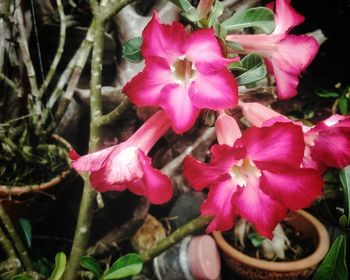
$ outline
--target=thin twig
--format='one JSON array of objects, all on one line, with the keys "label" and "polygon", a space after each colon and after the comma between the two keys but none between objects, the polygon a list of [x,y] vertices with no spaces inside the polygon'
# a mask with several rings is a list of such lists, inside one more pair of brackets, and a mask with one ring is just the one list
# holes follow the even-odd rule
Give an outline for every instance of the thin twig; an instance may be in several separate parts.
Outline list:
[{"label": "thin twig", "polygon": [[131,3],[137,1],[135,0],[111,0],[108,6],[102,11],[103,19],[105,20],[109,19],[119,12],[121,9]]},{"label": "thin twig", "polygon": [[30,259],[26,249],[22,241],[17,233],[13,224],[10,218],[7,214],[1,203],[0,204],[0,219],[4,225],[8,233],[12,240],[15,247],[16,248],[24,267],[26,270],[31,271],[33,270],[32,265],[32,263]]},{"label": "thin twig", "polygon": [[0,245],[3,250],[8,258],[12,257],[16,257],[16,253],[12,243],[11,243],[10,239],[8,239],[4,231],[3,231],[0,226]]},{"label": "thin twig", "polygon": [[61,75],[54,91],[51,95],[45,107],[45,110],[43,114],[43,119],[46,123],[49,115],[50,110],[52,109],[56,102],[63,93],[63,89],[68,82],[67,90],[59,104],[56,112],[54,118],[55,122],[52,122],[49,130],[53,131],[58,124],[64,113],[71,99],[74,92],[73,87],[75,88],[76,84],[78,81],[82,70],[85,66],[88,57],[90,53],[93,42],[94,20],[90,26],[84,39],[79,48],[69,62],[65,70]]},{"label": "thin twig", "polygon": [[201,145],[201,144],[209,139],[215,135],[215,128],[211,127],[206,129],[204,133],[199,137],[196,140],[192,145],[186,148],[186,150],[174,159],[172,160],[166,165],[162,168],[162,172],[167,175],[171,177],[182,163],[184,159],[186,156],[191,154],[193,150],[194,150]]},{"label": "thin twig", "polygon": [[17,92],[18,96],[21,96],[23,92],[21,87],[9,78],[2,73],[0,73],[0,79],[2,80],[16,92]]},{"label": "thin twig", "polygon": [[16,0],[16,11],[19,35],[18,41],[22,56],[24,64],[26,68],[28,78],[31,89],[31,94],[36,97],[38,97],[38,90],[35,71],[34,68],[30,55],[29,49],[26,37],[26,31],[24,25],[23,18],[23,14],[21,10],[20,4],[20,0]]},{"label": "thin twig", "polygon": [[173,245],[181,240],[188,235],[205,226],[212,220],[212,216],[200,216],[179,228],[171,234],[164,239],[158,243],[152,248],[141,254],[141,259],[145,262],[149,261],[160,254],[167,249]]},{"label": "thin twig", "polygon": [[61,0],[56,0],[57,7],[60,19],[60,32],[59,43],[53,60],[50,66],[50,68],[39,90],[38,96],[41,98],[45,92],[53,77],[56,71],[58,65],[61,59],[63,51],[64,51],[64,47],[66,35],[66,21],[64,11]]},{"label": "thin twig", "polygon": [[102,116],[95,121],[95,125],[97,126],[101,126],[111,124],[111,123],[116,121],[122,116],[125,111],[131,107],[131,104],[127,97],[117,106],[117,107],[107,114]]}]

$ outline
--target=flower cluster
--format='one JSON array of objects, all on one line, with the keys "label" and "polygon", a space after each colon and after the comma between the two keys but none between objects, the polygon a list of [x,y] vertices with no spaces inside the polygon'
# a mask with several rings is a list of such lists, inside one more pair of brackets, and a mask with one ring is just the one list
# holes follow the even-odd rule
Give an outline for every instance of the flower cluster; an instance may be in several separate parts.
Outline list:
[{"label": "flower cluster", "polygon": [[[258,103],[245,103],[238,101],[238,83],[227,67],[240,59],[238,55],[227,57],[212,28],[204,28],[189,32],[182,24],[175,22],[169,25],[161,23],[155,11],[152,19],[143,31],[141,52],[145,62],[145,68],[123,87],[123,93],[137,106],[155,106],[160,110],[149,119],[127,141],[103,150],[80,157],[73,150],[71,154],[73,168],[82,172],[90,172],[91,185],[98,191],[122,191],[127,189],[136,194],[146,196],[152,204],[161,204],[170,200],[173,193],[170,179],[152,166],[151,159],[147,155],[156,142],[171,128],[180,135],[193,127],[201,110],[208,109],[217,111],[218,116],[215,124],[218,143],[211,147],[212,158],[209,163],[202,163],[188,156],[184,162],[184,176],[195,190],[209,189],[208,197],[201,207],[201,214],[213,217],[207,231],[231,229],[236,217],[242,217],[254,224],[259,233],[270,238],[278,222],[284,218],[288,210],[295,210],[307,207],[322,194],[323,186],[322,174],[330,167],[340,168],[350,163],[350,118],[336,115],[310,128],[293,121]],[[281,100],[296,96],[299,75],[312,61],[318,50],[318,42],[308,35],[289,35],[289,30],[303,21],[303,17],[292,8],[288,0],[276,0],[275,15],[275,31],[270,34],[230,34],[225,40],[238,42],[244,49],[244,53],[256,52],[263,56],[270,72],[274,75],[277,87],[277,95]],[[245,118],[253,125],[242,132],[234,119],[223,111],[237,106],[241,108]],[[208,15],[212,1],[201,1],[197,10],[204,17]]]}]

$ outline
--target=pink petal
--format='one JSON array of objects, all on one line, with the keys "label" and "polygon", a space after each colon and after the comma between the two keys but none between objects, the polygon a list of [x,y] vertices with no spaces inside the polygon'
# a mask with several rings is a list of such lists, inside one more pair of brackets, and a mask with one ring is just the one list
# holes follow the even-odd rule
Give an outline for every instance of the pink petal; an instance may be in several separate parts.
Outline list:
[{"label": "pink petal", "polygon": [[226,69],[219,70],[208,74],[201,73],[199,69],[198,70],[197,75],[194,81],[191,83],[189,91],[189,96],[191,100],[196,107],[201,109],[206,108],[214,110],[224,109],[233,107],[237,104],[238,96],[238,85],[232,74]]},{"label": "pink petal", "polygon": [[300,126],[289,123],[277,123],[271,126],[258,128],[254,127],[248,128],[241,138],[247,151],[247,157],[254,162],[259,169],[265,169],[271,171],[287,171],[291,168],[298,168],[300,165],[303,158],[305,145],[302,130]]},{"label": "pink petal", "polygon": [[184,169],[183,174],[189,183],[195,190],[200,191],[204,188],[215,182],[222,180],[222,178],[228,177],[228,169],[225,168],[225,166],[217,166],[215,165],[202,163],[189,156],[187,156],[184,161]]},{"label": "pink petal", "polygon": [[79,157],[79,156],[76,152],[70,154],[72,160],[73,160],[71,164],[74,169],[79,172],[89,172],[98,170],[104,166],[108,161],[112,153],[117,153],[119,149],[119,145],[115,146],[113,146],[102,150]]},{"label": "pink petal", "polygon": [[280,117],[281,115],[275,111],[268,107],[256,102],[248,103],[240,102],[239,105],[242,109],[242,112],[244,116],[252,125],[260,127],[263,126],[263,123],[268,120],[272,118]]},{"label": "pink petal", "polygon": [[232,181],[228,179],[212,186],[209,191],[208,197],[207,198],[202,205],[200,209],[202,215],[213,216],[213,220],[210,223],[207,228],[207,232],[211,232],[215,230],[224,231],[231,229],[233,227],[234,221],[235,206],[232,202],[232,198],[237,188]]},{"label": "pink petal", "polygon": [[114,191],[123,191],[127,188],[125,184],[121,184],[119,185],[114,183],[110,183],[106,181],[106,173],[105,175],[106,170],[104,169],[99,169],[101,170],[91,172],[89,179],[90,179],[91,186],[99,192]]},{"label": "pink petal", "polygon": [[146,66],[143,71],[139,73],[135,76],[126,84],[122,90],[123,93],[126,94],[133,103],[139,106],[143,106],[147,105],[152,106],[158,106],[160,98],[160,93],[163,87],[173,81],[171,74],[170,67],[166,60],[158,57],[151,57],[146,60]]},{"label": "pink petal", "polygon": [[287,208],[263,192],[258,186],[258,182],[251,182],[245,187],[239,188],[232,198],[232,202],[235,206],[237,213],[243,218],[247,220],[252,223],[255,227],[256,231],[260,234],[272,240],[273,235],[272,232],[275,228],[278,223],[284,218],[287,212]]},{"label": "pink petal", "polygon": [[169,84],[162,89],[161,96],[160,105],[172,121],[172,127],[175,132],[180,134],[190,129],[194,124],[199,114],[200,110],[192,104],[192,102],[188,95],[188,87],[183,86],[175,84]]},{"label": "pink petal", "polygon": [[306,35],[288,35],[282,40],[278,42],[277,47],[277,51],[273,55],[275,65],[276,64],[282,69],[291,73],[297,75],[309,65],[315,57],[319,49],[319,45],[316,39],[310,36]]},{"label": "pink petal", "polygon": [[206,63],[210,65],[211,71],[218,70],[223,68],[227,66],[231,61],[230,59],[226,59],[223,55],[223,53],[219,43],[216,37],[213,29],[201,29],[191,33],[185,47],[185,54],[187,58],[196,64],[199,63]]},{"label": "pink petal", "polygon": [[130,191],[138,195],[142,195],[146,197],[152,204],[162,204],[168,202],[171,198],[173,194],[173,190],[171,182],[169,178],[158,170],[152,167],[151,162],[151,158],[147,157],[144,153],[141,153],[144,176],[140,179],[136,181],[129,183],[128,187]]},{"label": "pink petal", "polygon": [[190,184],[195,190],[199,191],[208,186],[214,183],[231,177],[229,174],[230,168],[239,160],[244,157],[245,153],[243,149],[239,148],[235,148],[225,145],[220,145],[216,144],[211,147],[211,152],[213,156],[211,160],[208,164],[200,162],[189,156],[186,157],[184,161],[184,169],[183,174]]},{"label": "pink petal", "polygon": [[240,129],[235,119],[227,114],[223,113],[224,114],[220,114],[215,123],[215,128],[217,139],[219,144],[223,144],[227,145],[232,146],[236,140],[242,136]]},{"label": "pink petal", "polygon": [[330,128],[319,133],[318,137],[316,137],[314,141],[315,145],[311,149],[311,154],[313,159],[321,162],[329,166],[338,168],[342,168],[350,164],[350,128],[344,127],[345,128],[337,127],[334,128],[330,127]]},{"label": "pink petal", "polygon": [[186,31],[183,25],[176,21],[169,25],[167,24],[161,24],[158,15],[155,11],[151,20],[145,28],[142,34],[143,41],[141,50],[144,58],[145,58],[147,62],[149,56],[155,56],[163,58],[170,64],[172,64],[175,58],[184,54],[184,47],[188,36]]},{"label": "pink petal", "polygon": [[274,75],[276,84],[276,92],[279,99],[284,100],[289,99],[297,95],[297,88],[299,81],[298,75],[291,73],[288,72],[278,67],[279,66],[272,62],[271,63],[272,67],[273,66]]},{"label": "pink petal", "polygon": [[276,34],[283,34],[288,32],[294,27],[298,25],[304,21],[304,17],[300,14],[295,11],[290,4],[290,0],[276,0],[276,8],[275,19],[276,27],[273,33]]},{"label": "pink petal", "polygon": [[311,169],[300,169],[286,173],[280,173],[280,174],[263,171],[260,181],[260,186],[263,191],[288,208],[294,210],[303,209],[301,208],[309,207],[313,201],[321,195],[323,186],[323,180],[319,173]]}]

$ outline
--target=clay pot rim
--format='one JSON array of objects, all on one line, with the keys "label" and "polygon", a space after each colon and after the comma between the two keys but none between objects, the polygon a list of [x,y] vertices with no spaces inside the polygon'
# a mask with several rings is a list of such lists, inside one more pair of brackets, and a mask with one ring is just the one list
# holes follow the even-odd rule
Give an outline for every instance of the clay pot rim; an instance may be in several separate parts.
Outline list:
[{"label": "clay pot rim", "polygon": [[[45,190],[50,188],[58,184],[72,172],[72,170],[69,166],[69,168],[65,170],[60,174],[46,182],[39,184],[32,185],[14,186],[0,185],[0,198],[7,196],[11,197],[12,196],[19,196],[25,193],[36,192]],[[66,147],[68,151],[73,149],[73,148],[69,142],[62,137],[56,134],[52,134],[52,138],[62,144]]]},{"label": "clay pot rim", "polygon": [[305,258],[296,261],[280,262],[276,262],[264,260],[260,260],[249,256],[244,254],[229,244],[223,237],[221,232],[217,231],[213,232],[214,239],[215,239],[218,245],[223,251],[224,253],[230,257],[248,265],[259,269],[278,272],[293,271],[297,271],[312,267],[316,265],[324,258],[328,251],[330,246],[329,235],[325,227],[320,221],[310,214],[303,210],[300,210],[295,212],[306,220],[313,225],[317,232],[319,240],[316,249],[312,254]]}]

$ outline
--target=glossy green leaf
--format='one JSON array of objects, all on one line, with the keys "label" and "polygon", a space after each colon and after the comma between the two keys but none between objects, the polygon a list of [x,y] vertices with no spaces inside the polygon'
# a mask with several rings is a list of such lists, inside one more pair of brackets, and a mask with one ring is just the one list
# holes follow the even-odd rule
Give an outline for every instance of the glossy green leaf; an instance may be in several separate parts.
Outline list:
[{"label": "glossy green leaf", "polygon": [[218,23],[218,16],[219,18],[222,14],[224,10],[224,6],[223,5],[220,1],[216,0],[213,8],[208,19],[208,27],[213,27],[215,23]]},{"label": "glossy green leaf", "polygon": [[55,259],[55,266],[49,280],[60,280],[62,277],[66,268],[66,262],[67,264],[66,255],[62,252],[60,252],[56,254]]},{"label": "glossy green leaf", "polygon": [[32,230],[30,222],[26,219],[21,218],[20,220],[19,218],[19,224],[22,231],[24,240],[28,248],[30,248],[32,243]]},{"label": "glossy green leaf", "polygon": [[350,165],[340,170],[340,178],[342,185],[343,189],[344,203],[344,212],[347,218],[347,224],[349,227],[350,223],[350,179]]},{"label": "glossy green leaf", "polygon": [[342,115],[343,114],[348,114],[349,110],[349,102],[348,98],[344,97],[346,96],[341,96],[343,97],[339,98],[339,104],[338,102],[339,109]]},{"label": "glossy green leaf", "polygon": [[343,280],[348,279],[348,271],[346,262],[347,240],[347,235],[340,235],[334,242],[332,246],[327,255],[315,273],[312,279],[315,280]]},{"label": "glossy green leaf", "polygon": [[257,248],[258,247],[260,247],[262,243],[265,238],[258,234],[259,233],[253,232],[249,234],[248,233],[248,238],[249,238],[253,246]]},{"label": "glossy green leaf", "polygon": [[133,63],[137,63],[142,62],[143,58],[141,53],[142,39],[141,37],[136,37],[132,39],[131,39],[124,43],[122,50],[123,54],[123,58],[124,57],[129,61]]},{"label": "glossy green leaf", "polygon": [[102,274],[102,270],[97,260],[90,256],[83,256],[82,258],[81,256],[80,262],[81,266],[90,271],[94,274],[95,278],[98,279],[100,278]]},{"label": "glossy green leaf", "polygon": [[130,253],[119,258],[110,268],[105,274],[103,277],[103,280],[121,279],[129,276],[136,275],[141,272],[143,265],[142,261],[139,255],[138,255],[134,253]]},{"label": "glossy green leaf", "polygon": [[273,12],[269,9],[264,7],[256,7],[236,12],[232,17],[223,22],[223,26],[229,31],[234,30],[239,30],[250,27],[257,28],[263,31],[264,33],[269,34],[273,32],[275,28],[274,16]]},{"label": "glossy green leaf", "polygon": [[266,77],[267,72],[265,64],[263,59],[260,55],[253,53],[246,55],[241,61],[242,65],[242,68],[247,69],[246,71],[237,77],[236,78],[238,82],[239,85],[245,85],[253,83],[258,81]]}]

